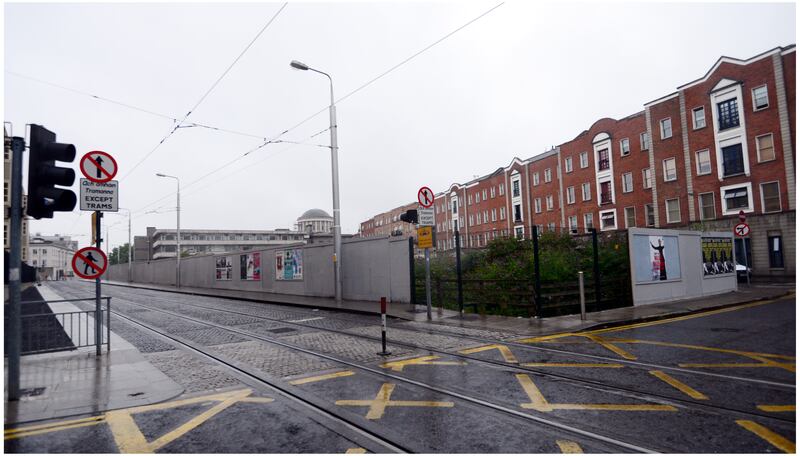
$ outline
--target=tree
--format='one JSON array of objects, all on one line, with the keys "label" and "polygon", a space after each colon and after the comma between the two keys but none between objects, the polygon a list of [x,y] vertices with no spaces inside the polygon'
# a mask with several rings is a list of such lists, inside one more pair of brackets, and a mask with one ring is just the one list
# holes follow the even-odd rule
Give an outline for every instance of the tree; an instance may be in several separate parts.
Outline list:
[{"label": "tree", "polygon": [[109,256],[109,262],[111,265],[120,264],[124,264],[128,263],[128,252],[130,247],[128,243],[126,243],[119,247],[115,247],[112,251]]}]

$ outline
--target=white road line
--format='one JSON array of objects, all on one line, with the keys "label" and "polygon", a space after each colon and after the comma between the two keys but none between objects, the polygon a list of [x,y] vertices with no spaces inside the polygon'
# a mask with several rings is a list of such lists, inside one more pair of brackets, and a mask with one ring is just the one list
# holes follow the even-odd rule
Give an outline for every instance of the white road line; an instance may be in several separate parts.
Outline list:
[{"label": "white road line", "polygon": [[298,323],[312,321],[324,319],[326,317],[312,317],[314,318],[310,318],[295,320],[287,320],[287,322],[294,323]]}]

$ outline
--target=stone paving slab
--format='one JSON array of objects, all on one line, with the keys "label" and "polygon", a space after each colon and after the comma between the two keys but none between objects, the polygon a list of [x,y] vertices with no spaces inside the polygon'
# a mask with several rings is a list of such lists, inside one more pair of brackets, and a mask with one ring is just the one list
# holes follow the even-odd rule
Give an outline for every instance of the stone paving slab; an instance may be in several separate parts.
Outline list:
[{"label": "stone paving slab", "polygon": [[191,354],[177,350],[167,352],[153,353],[145,356],[148,361],[166,375],[176,382],[182,385],[186,393],[200,392],[238,386],[243,386],[240,381],[224,372],[222,368]]},{"label": "stone paving slab", "polygon": [[317,358],[281,347],[258,341],[248,341],[239,343],[221,345],[214,347],[213,351],[234,360],[256,368],[265,373],[280,378],[330,369],[336,365]]},{"label": "stone paving slab", "polygon": [[[385,359],[377,353],[382,350],[381,342],[366,340],[358,337],[326,332],[312,332],[293,336],[288,336],[281,339],[289,343],[336,356],[349,360],[365,363],[369,363]],[[404,355],[412,352],[412,350],[388,343],[387,349],[394,356]]]}]

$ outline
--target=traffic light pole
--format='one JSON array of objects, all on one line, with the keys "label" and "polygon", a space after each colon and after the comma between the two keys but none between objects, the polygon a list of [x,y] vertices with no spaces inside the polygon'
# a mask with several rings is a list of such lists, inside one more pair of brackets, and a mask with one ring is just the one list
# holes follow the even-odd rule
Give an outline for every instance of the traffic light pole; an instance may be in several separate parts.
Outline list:
[{"label": "traffic light pole", "polygon": [[9,326],[8,349],[9,358],[8,365],[8,401],[16,401],[20,400],[20,365],[22,336],[21,331],[21,249],[22,241],[21,236],[22,214],[22,162],[25,145],[24,139],[19,137],[12,137],[11,199],[9,270],[10,317]]},{"label": "traffic light pole", "polygon": [[[96,355],[101,356],[102,336],[102,320],[101,297],[101,280],[99,276],[95,280],[96,284],[95,297],[96,302],[95,317],[95,335]],[[101,226],[102,212],[96,210],[95,215],[95,236],[96,248],[101,249]]]},{"label": "traffic light pole", "polygon": [[426,292],[427,314],[427,319],[432,320],[431,292],[430,269],[430,251],[429,247],[424,249],[425,257],[425,263],[426,285]]}]

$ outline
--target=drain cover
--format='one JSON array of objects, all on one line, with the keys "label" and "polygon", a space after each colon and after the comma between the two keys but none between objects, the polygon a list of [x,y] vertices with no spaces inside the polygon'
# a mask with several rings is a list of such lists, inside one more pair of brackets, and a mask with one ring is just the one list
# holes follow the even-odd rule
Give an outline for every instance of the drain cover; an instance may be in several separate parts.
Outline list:
[{"label": "drain cover", "polygon": [[294,331],[296,330],[293,328],[284,327],[280,327],[280,328],[269,329],[266,331],[273,333],[284,333]]}]

